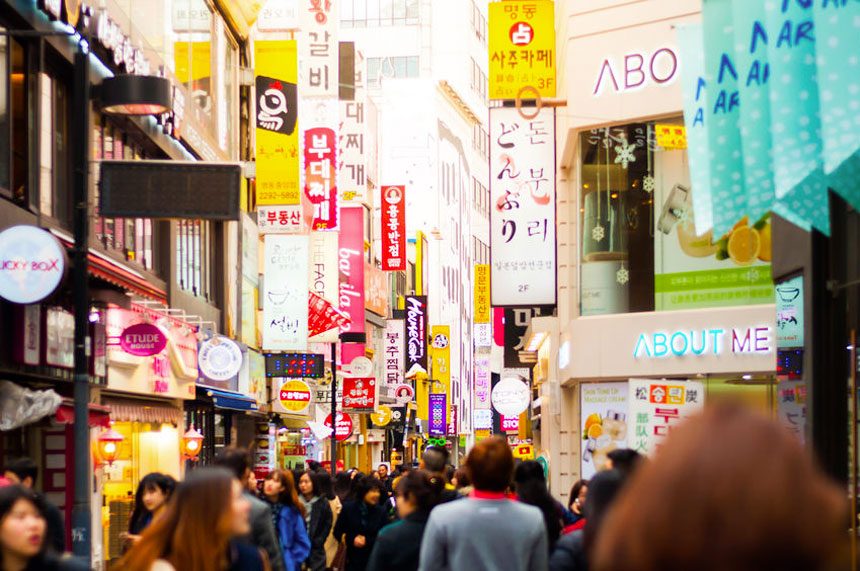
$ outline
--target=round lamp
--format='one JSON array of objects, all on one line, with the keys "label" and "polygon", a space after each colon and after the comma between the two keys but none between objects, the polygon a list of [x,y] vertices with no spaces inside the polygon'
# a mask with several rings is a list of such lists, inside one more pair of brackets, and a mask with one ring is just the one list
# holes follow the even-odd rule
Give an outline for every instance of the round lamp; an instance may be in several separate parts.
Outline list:
[{"label": "round lamp", "polygon": [[119,454],[119,443],[124,440],[123,435],[110,428],[99,435],[98,440],[98,448],[102,461],[107,462],[110,466],[116,460]]},{"label": "round lamp", "polygon": [[193,423],[188,431],[183,435],[181,445],[183,458],[194,460],[196,459],[200,452],[202,447],[203,435],[195,429]]},{"label": "round lamp", "polygon": [[156,115],[169,112],[172,108],[171,85],[170,80],[164,77],[123,74],[102,80],[100,95],[103,112],[108,114],[127,115]]}]

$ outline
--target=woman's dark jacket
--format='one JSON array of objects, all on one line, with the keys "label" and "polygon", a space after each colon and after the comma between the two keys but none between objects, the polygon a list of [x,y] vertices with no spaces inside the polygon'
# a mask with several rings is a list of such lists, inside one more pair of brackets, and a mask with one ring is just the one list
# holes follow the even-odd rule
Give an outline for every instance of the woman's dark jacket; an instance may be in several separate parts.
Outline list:
[{"label": "woman's dark jacket", "polygon": [[382,529],[375,544],[367,569],[371,571],[417,571],[419,567],[420,551],[423,536],[430,513],[415,512],[404,519],[391,524]]},{"label": "woman's dark jacket", "polygon": [[[346,571],[364,571],[367,567],[368,562],[379,532],[388,522],[388,515],[386,507],[380,503],[372,507],[362,500],[354,500],[345,504],[335,526],[334,535],[339,540],[344,534],[346,538],[347,556]],[[361,548],[354,547],[354,539],[360,535],[365,537],[365,546]]]},{"label": "woman's dark jacket", "polygon": [[332,529],[333,516],[329,501],[325,498],[318,498],[312,505],[308,530],[308,534],[311,544],[311,551],[306,563],[307,567],[312,571],[324,571],[326,567],[326,557],[325,544]]}]

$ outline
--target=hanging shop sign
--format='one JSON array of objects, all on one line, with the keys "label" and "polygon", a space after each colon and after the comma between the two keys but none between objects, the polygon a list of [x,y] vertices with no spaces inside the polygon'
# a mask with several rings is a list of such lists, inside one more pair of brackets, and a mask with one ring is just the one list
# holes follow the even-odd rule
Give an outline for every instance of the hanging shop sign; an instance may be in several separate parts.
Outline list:
[{"label": "hanging shop sign", "polygon": [[324,97],[337,98],[339,93],[338,17],[336,8],[339,2],[328,0],[299,0],[299,21],[302,32],[302,40],[299,46],[299,55],[301,71],[302,98]]},{"label": "hanging shop sign", "polygon": [[374,424],[378,426],[383,427],[387,426],[392,420],[392,409],[385,405],[380,405],[377,411],[370,415],[370,417]]},{"label": "hanging shop sign", "polygon": [[779,283],[776,287],[776,303],[777,347],[781,349],[788,348],[804,348],[804,295],[803,276],[799,275]]},{"label": "hanging shop sign", "polygon": [[337,339],[337,334],[338,328],[346,324],[350,321],[349,317],[345,315],[334,307],[332,303],[316,294],[312,292],[309,292],[308,334],[311,342],[335,342]]},{"label": "hanging shop sign", "polygon": [[473,375],[474,373],[474,405],[476,410],[491,410],[491,385],[490,358],[489,354],[483,353],[477,353],[474,358]]},{"label": "hanging shop sign", "polygon": [[492,389],[491,398],[493,408],[500,414],[509,417],[517,416],[527,409],[530,403],[531,399],[530,391],[527,383],[519,376],[503,376],[501,379]]},{"label": "hanging shop sign", "polygon": [[447,394],[429,394],[429,432],[431,436],[444,436],[446,432],[447,402]]},{"label": "hanging shop sign", "polygon": [[275,41],[255,41],[256,104],[256,194],[257,204],[263,206],[299,205],[301,201],[299,185],[299,146],[297,124],[298,116],[296,40],[279,40]]},{"label": "hanging shop sign", "polygon": [[201,343],[198,352],[198,366],[203,376],[214,381],[226,381],[238,375],[243,363],[243,353],[241,347],[234,341],[224,336],[216,335]]},{"label": "hanging shop sign", "polygon": [[291,380],[281,383],[277,392],[279,402],[286,412],[301,414],[307,411],[311,402],[311,389],[307,383],[299,379],[291,379]]},{"label": "hanging shop sign", "polygon": [[381,189],[382,203],[381,211],[382,255],[382,269],[386,271],[402,271],[406,269],[406,234],[405,213],[406,209],[405,186],[386,186]]},{"label": "hanging shop sign", "polygon": [[446,427],[446,436],[458,436],[459,432],[459,427],[458,416],[459,406],[453,403],[450,407],[450,412],[448,421]]},{"label": "hanging shop sign", "polygon": [[365,263],[365,279],[367,286],[366,291],[365,308],[380,316],[386,316],[388,312],[389,284],[389,275],[374,265]]},{"label": "hanging shop sign", "polygon": [[[381,390],[382,394],[393,398],[398,402],[402,402],[397,394],[397,389],[402,386],[410,387],[404,383],[405,363],[405,320],[386,320],[384,335],[383,355],[384,363],[384,386]],[[410,393],[409,400],[413,397]]]},{"label": "hanging shop sign", "polygon": [[[331,303],[337,304],[339,284],[338,261],[338,237],[336,233],[328,232],[312,232],[310,236],[311,259],[310,264],[309,287],[310,292],[328,302],[328,306],[335,310]],[[337,341],[337,327],[338,323],[324,333],[318,334],[311,333],[311,342],[322,343],[329,343]],[[314,313],[313,301],[310,312]]]},{"label": "hanging shop sign", "polygon": [[376,379],[372,377],[345,377],[343,380],[343,398],[342,405],[344,410],[356,413],[362,413],[373,412],[376,405]]},{"label": "hanging shop sign", "polygon": [[492,429],[493,423],[493,414],[491,409],[475,409],[473,412],[473,426],[475,430],[488,430]]},{"label": "hanging shop sign", "polygon": [[294,204],[292,205],[270,206],[259,205],[257,209],[257,219],[259,230],[261,234],[291,234],[302,233],[305,229],[301,205]]},{"label": "hanging shop sign", "polygon": [[509,417],[510,416],[500,415],[500,427],[502,432],[518,432],[520,427],[520,420],[519,416]]},{"label": "hanging shop sign", "polygon": [[550,108],[539,109],[533,119],[523,119],[516,108],[493,108],[490,112],[491,219],[490,224],[491,258],[491,297],[493,306],[552,305],[556,303],[555,153],[555,111]]},{"label": "hanging shop sign", "polygon": [[450,343],[450,326],[446,325],[435,325],[431,327],[432,365],[432,379],[440,383],[443,387],[442,391],[450,395],[451,377],[451,373],[450,354],[451,350]]},{"label": "hanging shop sign", "polygon": [[662,380],[658,381],[631,379],[628,384],[629,417],[633,423],[627,433],[628,439],[627,446],[643,454],[653,453],[657,447],[668,435],[671,429],[685,419],[703,410],[705,395],[704,386],[701,382],[687,381],[675,382]]},{"label": "hanging shop sign", "polygon": [[534,98],[535,93],[541,97],[556,97],[554,3],[549,0],[528,0],[522,1],[489,2],[489,99],[516,99],[523,88],[530,88],[528,98]]},{"label": "hanging shop sign", "polygon": [[407,372],[420,371],[426,373],[428,365],[427,354],[427,314],[427,296],[418,296],[410,295],[405,297],[406,325],[406,366]]},{"label": "hanging shop sign", "polygon": [[166,333],[157,326],[151,323],[138,323],[128,327],[122,331],[119,340],[121,348],[128,354],[138,356],[151,356],[161,353],[167,345],[168,340]]},{"label": "hanging shop sign", "polygon": [[366,166],[369,149],[364,146],[374,143],[366,137],[367,125],[366,111],[367,107],[365,78],[366,74],[366,59],[360,50],[355,50],[355,92],[353,100],[340,100],[339,105],[340,120],[339,139],[340,162],[339,169],[338,186],[342,200],[346,202],[354,201],[360,202],[365,199],[367,187],[367,177]]},{"label": "hanging shop sign", "polygon": [[270,353],[265,355],[265,375],[269,378],[305,378],[320,379],[324,377],[324,358],[323,354],[307,353]]},{"label": "hanging shop sign", "polygon": [[330,231],[337,230],[339,225],[338,216],[337,159],[337,112],[336,101],[326,101],[308,100],[304,103],[302,116],[304,125],[302,137],[304,185],[304,199],[312,205],[313,211],[311,229],[317,231]]},{"label": "hanging shop sign", "polygon": [[69,369],[74,367],[74,314],[59,307],[47,307],[45,313],[45,349],[44,361],[47,365]]},{"label": "hanging shop sign", "polygon": [[491,307],[490,300],[490,268],[489,264],[476,264],[474,267],[474,315],[473,320],[475,324],[490,324],[490,311]]},{"label": "hanging shop sign", "polygon": [[337,419],[335,428],[333,428],[332,417],[330,413],[324,420],[324,425],[330,429],[333,429],[336,440],[340,442],[347,440],[353,434],[353,423],[351,418],[349,415],[338,412],[336,416]]},{"label": "hanging shop sign", "polygon": [[309,270],[309,236],[273,235],[266,235],[264,245],[263,330],[263,348],[268,351],[301,350],[306,347],[308,336],[308,294],[307,285]]},{"label": "hanging shop sign", "polygon": [[351,322],[341,327],[341,333],[365,333],[365,314],[364,237],[364,207],[359,206],[340,208],[341,228],[339,235],[338,261],[340,276],[339,309],[351,318]]},{"label": "hanging shop sign", "polygon": [[415,392],[412,386],[408,384],[404,383],[395,386],[394,391],[394,397],[397,403],[402,405],[411,402],[414,398]]},{"label": "hanging shop sign", "polygon": [[298,20],[298,4],[299,0],[267,0],[264,4],[257,18],[256,23],[257,29],[262,32],[282,32],[296,29],[299,27]]},{"label": "hanging shop sign", "polygon": [[59,241],[47,231],[34,226],[17,225],[0,232],[0,297],[13,303],[24,304],[36,303],[53,294],[60,284],[65,274],[67,265],[65,251]]},{"label": "hanging shop sign", "polygon": [[534,307],[530,308],[504,308],[503,314],[504,318],[503,334],[504,342],[504,363],[506,367],[519,367],[525,364],[520,361],[520,351],[525,350],[525,335],[533,318],[546,315],[552,315],[552,307]]}]

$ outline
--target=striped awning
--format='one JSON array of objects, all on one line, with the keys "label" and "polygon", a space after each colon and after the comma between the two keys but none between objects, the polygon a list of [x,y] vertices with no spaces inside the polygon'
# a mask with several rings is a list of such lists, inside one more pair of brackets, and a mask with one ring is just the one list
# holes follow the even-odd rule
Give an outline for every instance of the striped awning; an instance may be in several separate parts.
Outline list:
[{"label": "striped awning", "polygon": [[160,424],[166,423],[176,426],[182,426],[184,422],[184,412],[180,409],[162,405],[152,404],[114,404],[110,403],[110,416],[112,421],[117,422],[136,422]]}]

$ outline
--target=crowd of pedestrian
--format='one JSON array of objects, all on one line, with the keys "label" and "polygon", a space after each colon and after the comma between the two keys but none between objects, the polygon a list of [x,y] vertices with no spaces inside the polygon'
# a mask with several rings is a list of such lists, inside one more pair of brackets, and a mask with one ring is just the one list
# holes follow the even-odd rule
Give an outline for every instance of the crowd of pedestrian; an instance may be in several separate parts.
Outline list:
[{"label": "crowd of pedestrian", "polygon": [[[315,464],[300,472],[271,471],[260,487],[251,473],[249,451],[236,448],[223,449],[212,467],[193,469],[182,483],[162,474],[149,474],[140,480],[127,537],[127,551],[114,568],[125,571],[431,571],[447,570],[504,571],[753,571],[771,569],[786,571],[845,570],[846,514],[844,494],[824,476],[796,439],[770,420],[738,407],[716,405],[674,431],[650,460],[629,449],[609,453],[606,466],[588,481],[576,481],[564,506],[550,495],[543,466],[534,461],[516,462],[504,438],[488,438],[474,445],[461,467],[450,466],[445,448],[427,447],[417,466],[398,468],[392,473],[385,463],[369,475],[353,469],[332,476]],[[32,490],[39,471],[26,459],[10,463],[0,481],[0,571],[81,571],[87,567],[66,554],[62,521],[44,498]]]}]

